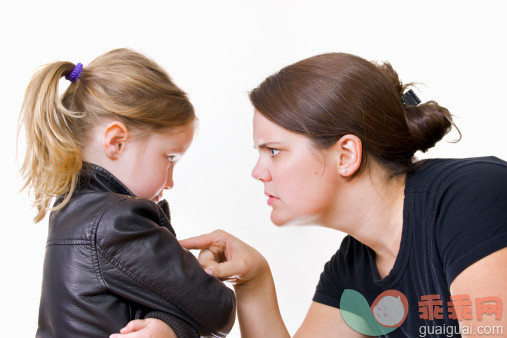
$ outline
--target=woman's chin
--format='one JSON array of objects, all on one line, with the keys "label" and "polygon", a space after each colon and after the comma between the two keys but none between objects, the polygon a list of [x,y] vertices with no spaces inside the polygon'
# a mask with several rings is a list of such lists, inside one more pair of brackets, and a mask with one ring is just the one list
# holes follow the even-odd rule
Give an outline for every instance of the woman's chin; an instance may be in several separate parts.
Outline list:
[{"label": "woman's chin", "polygon": [[279,227],[285,226],[300,225],[305,225],[310,223],[309,220],[308,222],[309,218],[308,216],[304,216],[290,217],[277,214],[276,213],[272,211],[270,218],[273,224]]},{"label": "woman's chin", "polygon": [[277,226],[283,226],[289,222],[290,220],[281,216],[276,214],[273,209],[273,211],[271,213],[270,218],[272,223]]},{"label": "woman's chin", "polygon": [[290,217],[286,216],[285,217],[276,213],[273,209],[270,216],[271,222],[275,225],[279,227],[286,226],[294,226],[315,225],[319,225],[318,217],[314,215],[302,215]]}]

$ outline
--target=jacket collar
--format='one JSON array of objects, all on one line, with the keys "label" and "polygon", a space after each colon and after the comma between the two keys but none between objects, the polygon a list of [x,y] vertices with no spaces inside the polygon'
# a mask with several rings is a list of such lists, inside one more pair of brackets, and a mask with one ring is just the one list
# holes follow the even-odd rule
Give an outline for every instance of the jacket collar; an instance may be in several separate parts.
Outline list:
[{"label": "jacket collar", "polygon": [[[110,172],[104,168],[93,163],[83,161],[83,167],[79,178],[78,189],[89,189],[95,191],[107,191],[119,194],[131,196],[135,198],[137,196],[129,189],[117,178]],[[170,214],[168,202],[165,199],[157,203],[166,215],[169,221],[168,228],[174,235],[174,230],[170,224]]]},{"label": "jacket collar", "polygon": [[79,180],[79,188],[85,188],[96,191],[106,191],[129,196],[136,197],[136,195],[130,190],[118,179],[110,172],[104,168],[98,165],[88,162],[83,162],[83,166]]}]

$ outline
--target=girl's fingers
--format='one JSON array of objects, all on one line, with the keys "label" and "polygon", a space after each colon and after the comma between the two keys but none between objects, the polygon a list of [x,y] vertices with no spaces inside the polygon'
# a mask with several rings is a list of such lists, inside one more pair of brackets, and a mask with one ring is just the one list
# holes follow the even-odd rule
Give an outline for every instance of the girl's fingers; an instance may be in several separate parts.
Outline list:
[{"label": "girl's fingers", "polygon": [[109,336],[109,338],[141,338],[149,336],[147,335],[141,331],[134,331],[136,332],[132,332],[125,334],[114,334]]},{"label": "girl's fingers", "polygon": [[138,320],[133,320],[128,323],[125,327],[120,330],[120,333],[123,334],[130,333],[136,331],[138,331],[146,327],[147,325],[147,321],[143,319],[136,319]]}]

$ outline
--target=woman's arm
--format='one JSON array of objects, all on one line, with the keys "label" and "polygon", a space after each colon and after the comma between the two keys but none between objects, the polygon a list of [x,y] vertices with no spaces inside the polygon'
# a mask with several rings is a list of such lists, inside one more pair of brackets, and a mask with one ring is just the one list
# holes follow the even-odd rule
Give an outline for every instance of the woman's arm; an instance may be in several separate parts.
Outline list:
[{"label": "woman's arm", "polygon": [[[242,337],[290,337],[282,318],[279,310],[273,278],[267,262],[261,254],[245,243],[224,231],[219,230],[212,233],[180,241],[181,245],[188,249],[201,249],[198,262],[211,274],[222,280],[234,280],[236,293],[238,317]],[[341,317],[339,309],[313,302],[302,325],[294,337],[350,337],[354,338],[366,337],[351,329]]]},{"label": "woman's arm", "polygon": [[[315,302],[313,302],[301,326],[294,336],[295,338],[316,337],[329,338],[333,337],[362,338],[367,337],[351,329],[345,322],[342,317],[339,309]],[[284,323],[280,321],[266,321],[266,313],[258,313],[263,307],[271,305],[267,302],[260,306],[256,303],[250,304],[244,301],[245,311],[241,311],[242,316],[239,320],[241,328],[241,337],[262,336],[270,337],[277,333],[281,333],[281,337],[288,337],[286,330],[282,330],[275,325]],[[176,337],[171,329],[164,322],[160,321],[148,323],[147,320],[135,320],[130,322],[125,328],[121,330],[121,334],[116,334],[109,338],[132,337]],[[276,310],[279,308],[270,307],[270,310]],[[256,302],[260,300],[259,297],[255,297]],[[251,306],[253,311],[248,311]],[[276,311],[278,316],[280,312]]]},{"label": "woman's arm", "polygon": [[[460,327],[472,327],[473,334],[461,336],[466,337],[476,337],[483,336],[489,329],[500,330],[502,332],[497,332],[498,336],[507,334],[507,316],[505,312],[507,301],[507,248],[503,248],[483,258],[462,271],[454,280],[451,284],[450,289],[452,296],[467,295],[468,299],[472,301],[472,319],[466,320],[464,319],[460,320]],[[499,306],[503,306],[500,310],[501,314],[501,318],[497,319],[494,314],[484,314],[480,320],[479,318],[477,303],[477,298],[497,297],[500,302]]]},{"label": "woman's arm", "polygon": [[[507,303],[507,168],[504,162],[494,158],[484,158],[463,166],[449,174],[440,185],[436,195],[440,197],[435,227],[435,238],[446,277],[450,285],[451,297],[466,295],[469,299],[455,300],[455,308],[465,306],[465,311],[470,311],[473,317],[465,320],[460,320],[460,325],[465,331],[471,327],[476,330],[481,326],[499,326],[507,329],[505,313],[499,321],[490,315],[485,315],[480,320],[476,304],[486,297],[498,297],[501,302]],[[477,336],[481,333],[474,330]]]},{"label": "woman's arm", "polygon": [[342,317],[339,309],[316,302],[312,302],[307,314],[301,326],[294,336],[295,338],[318,337],[326,338],[329,337],[336,337],[359,338],[368,337],[355,331],[348,326]]},{"label": "woman's arm", "polygon": [[179,241],[185,249],[202,249],[198,259],[206,272],[222,280],[228,280],[233,282],[236,293],[237,310],[241,333],[241,337],[290,337],[279,311],[275,288],[271,272],[268,264],[264,257],[256,250],[235,237],[221,230],[217,230],[211,233]]},{"label": "woman's arm", "polygon": [[253,280],[235,286],[237,301],[238,320],[242,337],[277,337],[284,338],[290,336],[286,328],[280,313],[274,283],[271,272],[268,269],[267,273]]}]

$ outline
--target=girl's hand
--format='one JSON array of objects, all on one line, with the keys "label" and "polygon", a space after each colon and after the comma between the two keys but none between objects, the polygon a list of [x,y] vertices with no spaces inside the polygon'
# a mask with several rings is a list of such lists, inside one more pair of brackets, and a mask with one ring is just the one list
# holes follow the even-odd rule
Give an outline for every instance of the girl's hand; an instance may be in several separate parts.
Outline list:
[{"label": "girl's hand", "polygon": [[229,281],[236,285],[246,285],[262,276],[270,273],[268,264],[265,258],[256,250],[237,238],[222,230],[216,230],[211,233],[182,240],[179,242],[185,249],[201,249],[198,259],[200,263],[208,274],[212,275],[222,280]]},{"label": "girl's hand", "polygon": [[121,329],[119,334],[113,334],[108,338],[119,338],[123,337],[136,338],[158,337],[171,338],[177,338],[177,337],[173,330],[164,322],[160,320],[153,318],[149,318],[145,319],[131,320],[125,327]]}]

